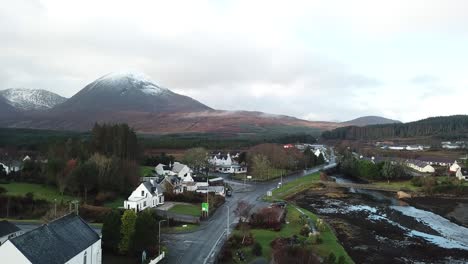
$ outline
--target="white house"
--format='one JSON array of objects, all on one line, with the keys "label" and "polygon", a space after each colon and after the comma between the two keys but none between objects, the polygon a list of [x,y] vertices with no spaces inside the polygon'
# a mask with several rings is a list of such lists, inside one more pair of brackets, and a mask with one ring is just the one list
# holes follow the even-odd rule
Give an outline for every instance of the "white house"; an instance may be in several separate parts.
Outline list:
[{"label": "white house", "polygon": [[461,169],[461,167],[462,166],[458,165],[457,161],[453,161],[455,162],[450,166],[449,171],[453,173],[455,173]]},{"label": "white house", "polygon": [[0,255],[2,263],[26,264],[41,264],[45,263],[56,264],[101,264],[102,259],[101,242],[101,238],[85,221],[75,214],[70,214],[18,236],[10,239],[0,246]]},{"label": "white house", "polygon": [[389,146],[388,149],[393,150],[405,150],[406,147],[402,146]]},{"label": "white house", "polygon": [[227,153],[226,155],[219,153],[215,155],[214,155],[208,160],[210,164],[214,165],[215,166],[231,166],[233,163],[230,153]]},{"label": "white house", "polygon": [[423,173],[434,173],[435,171],[434,167],[433,167],[429,164],[425,162],[417,160],[410,160],[406,162],[406,164],[407,166],[413,169]]},{"label": "white house", "polygon": [[468,180],[468,172],[464,170],[461,168],[459,168],[456,173],[455,176],[460,180]]},{"label": "white house", "polygon": [[247,167],[238,165],[236,164],[232,164],[234,165],[226,166],[218,166],[216,167],[216,171],[221,173],[236,174],[246,173],[247,171]]},{"label": "white house", "polygon": [[171,171],[178,177],[184,182],[192,182],[194,181],[192,177],[192,171],[188,166],[178,162],[174,162],[173,166]]},{"label": "white house", "polygon": [[419,145],[411,145],[413,146],[408,145],[406,148],[406,150],[411,151],[420,151],[424,150],[423,146]]},{"label": "white house", "polygon": [[5,165],[4,163],[0,163],[0,166],[3,167],[4,171],[7,173],[5,174],[9,174],[9,170],[10,170],[9,166]]},{"label": "white house", "polygon": [[3,220],[4,221],[0,221],[0,245],[4,243],[9,239],[11,239],[24,233],[24,232],[15,225],[9,221]]},{"label": "white house", "polygon": [[193,171],[186,165],[179,162],[174,162],[174,163],[171,167],[171,165],[167,166],[162,164],[158,164],[155,168],[155,170],[158,175],[165,176],[175,176],[179,177],[182,181],[187,182],[191,182],[193,181],[192,174]]},{"label": "white house", "polygon": [[163,191],[159,184],[158,184],[153,180],[147,181],[140,184],[131,194],[128,199],[124,201],[124,209],[132,209],[138,212],[146,209],[147,208],[153,208],[158,206],[164,204],[164,196]]}]

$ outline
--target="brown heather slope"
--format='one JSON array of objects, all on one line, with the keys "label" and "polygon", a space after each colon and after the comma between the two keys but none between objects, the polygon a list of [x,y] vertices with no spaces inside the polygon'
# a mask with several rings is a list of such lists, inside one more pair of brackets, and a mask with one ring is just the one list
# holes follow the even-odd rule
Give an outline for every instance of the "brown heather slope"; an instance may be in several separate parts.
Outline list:
[{"label": "brown heather slope", "polygon": [[192,133],[196,132],[203,133],[211,132],[216,133],[253,133],[268,132],[270,129],[291,127],[292,130],[297,127],[321,130],[329,130],[340,126],[340,123],[307,121],[287,116],[265,114],[260,112],[238,111],[228,111],[213,110],[209,111],[182,113],[156,113],[129,111],[111,112],[103,112],[95,113],[91,116],[85,116],[80,113],[68,113],[65,115],[53,115],[49,113],[31,113],[20,118],[10,120],[6,119],[0,121],[0,126],[7,127],[44,129],[61,130],[78,130],[83,131],[91,129],[95,122],[106,123],[112,123],[123,122],[127,123],[134,128],[137,132],[151,134],[188,133]]}]

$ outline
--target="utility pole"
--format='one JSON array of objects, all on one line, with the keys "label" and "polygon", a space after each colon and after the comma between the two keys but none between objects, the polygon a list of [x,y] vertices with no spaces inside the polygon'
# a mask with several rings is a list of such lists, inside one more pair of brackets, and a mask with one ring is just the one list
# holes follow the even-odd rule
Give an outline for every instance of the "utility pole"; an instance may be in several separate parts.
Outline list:
[{"label": "utility pole", "polygon": [[159,223],[159,228],[158,232],[159,232],[158,238],[159,240],[158,244],[159,248],[159,252],[158,256],[162,255],[161,254],[161,222],[164,222],[168,220],[160,220]]}]

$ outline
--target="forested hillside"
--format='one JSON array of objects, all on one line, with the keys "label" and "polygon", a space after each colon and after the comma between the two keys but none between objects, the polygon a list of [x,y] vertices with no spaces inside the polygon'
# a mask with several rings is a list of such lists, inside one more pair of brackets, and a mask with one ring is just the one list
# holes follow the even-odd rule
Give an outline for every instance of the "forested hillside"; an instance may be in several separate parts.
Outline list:
[{"label": "forested hillside", "polygon": [[451,139],[468,138],[468,115],[453,115],[455,116],[437,117],[433,117],[414,122],[398,124],[375,125],[362,127],[351,126],[339,128],[329,131],[324,132],[321,136],[325,139],[347,139],[351,140],[366,139],[400,138],[428,136],[435,136],[444,139]]}]

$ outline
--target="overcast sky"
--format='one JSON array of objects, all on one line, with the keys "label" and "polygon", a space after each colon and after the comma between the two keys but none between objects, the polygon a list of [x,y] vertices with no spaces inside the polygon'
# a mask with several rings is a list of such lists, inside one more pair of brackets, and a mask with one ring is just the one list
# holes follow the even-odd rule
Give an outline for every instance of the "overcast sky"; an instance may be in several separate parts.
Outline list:
[{"label": "overcast sky", "polygon": [[130,1],[0,0],[0,89],[21,87],[50,90],[63,96],[70,97],[92,81],[107,73],[129,69],[144,72],[159,84],[176,92],[190,96],[216,109],[237,110],[252,110],[289,115],[312,120],[346,120],[365,115],[379,115],[404,121],[410,121],[437,115],[467,114],[466,101],[468,94],[468,2],[464,0],[380,0],[268,1],[239,0],[235,1],[172,0]]}]

